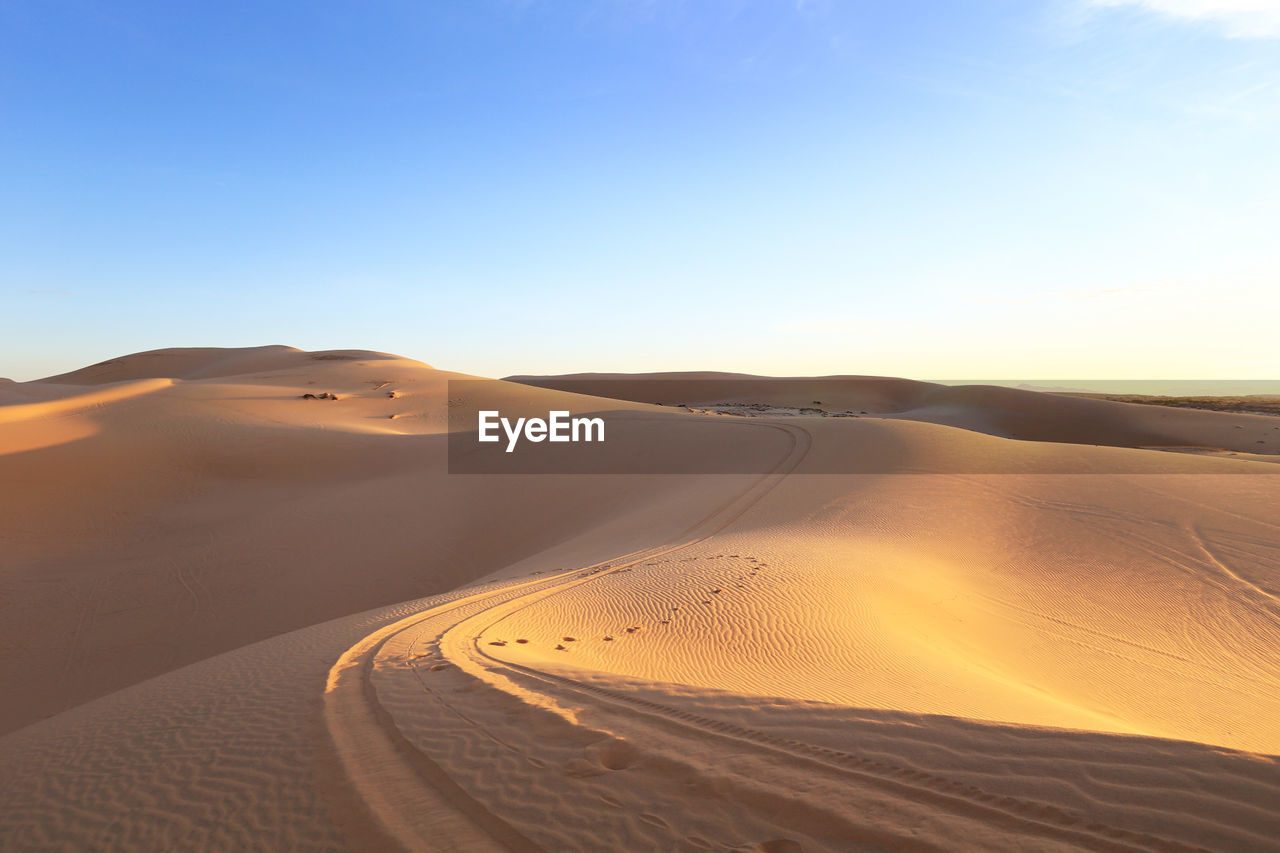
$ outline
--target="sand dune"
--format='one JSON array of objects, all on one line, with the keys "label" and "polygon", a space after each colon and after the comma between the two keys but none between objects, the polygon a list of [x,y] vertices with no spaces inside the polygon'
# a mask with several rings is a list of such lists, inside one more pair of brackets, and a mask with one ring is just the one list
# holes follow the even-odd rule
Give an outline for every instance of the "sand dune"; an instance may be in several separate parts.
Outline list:
[{"label": "sand dune", "polygon": [[[679,501],[721,489],[716,483],[629,478],[624,490],[606,480],[539,478],[448,478],[445,455],[447,379],[457,376],[405,359],[370,353],[305,353],[276,347],[249,350],[141,353],[51,380],[7,386],[0,393],[0,526],[5,554],[0,590],[9,612],[0,625],[0,693],[24,697],[0,707],[2,732],[134,682],[257,640],[359,610],[453,588],[580,535],[602,539],[643,535],[648,514],[678,512]],[[511,397],[548,397],[538,405],[544,412],[563,395],[511,386]],[[159,365],[173,366],[190,378],[148,376]],[[301,400],[303,393],[331,393],[339,400]],[[228,375],[233,366],[257,372]]]},{"label": "sand dune", "polygon": [[147,378],[165,378],[191,380],[295,370],[314,362],[369,361],[393,361],[402,366],[430,368],[427,364],[387,354],[361,350],[339,350],[309,353],[290,347],[277,345],[234,349],[218,348],[178,348],[147,351],[109,360],[74,371],[41,380],[41,384],[63,384],[92,385]]},{"label": "sand dune", "polygon": [[758,377],[741,374],[580,374],[560,376],[514,376],[509,380],[539,387],[666,405],[714,405],[754,403],[791,407],[820,407],[825,411],[931,422],[1021,440],[1127,447],[1191,448],[1280,455],[1280,432],[1273,417],[1148,406],[993,386],[951,386],[884,377],[840,376],[809,378]]},{"label": "sand dune", "polygon": [[[92,849],[753,850],[947,849],[1280,850],[1280,492],[1272,417],[1152,408],[1020,391],[860,377],[760,380],[717,374],[524,378],[451,399],[448,373],[384,353],[267,348],[145,352],[42,381],[0,385],[0,534],[4,547],[0,690],[6,697],[0,742],[0,847]],[[445,454],[448,412],[491,405],[519,413],[561,408],[648,425],[654,464],[689,457],[705,430],[768,473],[738,476],[448,475]],[[672,409],[676,403],[814,408],[860,416],[731,418]]]}]

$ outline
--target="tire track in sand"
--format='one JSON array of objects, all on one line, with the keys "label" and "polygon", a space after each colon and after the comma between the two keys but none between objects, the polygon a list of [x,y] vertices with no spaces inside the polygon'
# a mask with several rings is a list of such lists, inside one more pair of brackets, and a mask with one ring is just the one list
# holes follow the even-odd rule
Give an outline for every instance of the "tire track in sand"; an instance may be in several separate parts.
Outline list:
[{"label": "tire track in sand", "polygon": [[387,643],[396,635],[414,628],[418,634],[439,625],[441,633],[479,611],[539,590],[587,580],[601,572],[620,569],[694,543],[686,540],[700,527],[728,514],[716,531],[731,523],[793,470],[806,455],[813,439],[806,430],[781,425],[742,424],[780,430],[792,439],[786,456],[773,471],[757,479],[750,487],[671,540],[679,544],[657,546],[618,558],[531,581],[492,586],[406,618],[374,632],[342,654],[329,673],[324,702],[324,719],[332,746],[350,784],[363,803],[367,819],[405,849],[536,850],[536,846],[459,787],[428,755],[410,745],[380,702],[372,681],[374,666]]},{"label": "tire track in sand", "polygon": [[[631,731],[661,732],[672,743],[686,742],[689,754],[710,749],[730,760],[750,752],[757,760],[784,764],[835,789],[856,787],[878,802],[889,801],[903,819],[896,828],[849,821],[814,798],[795,807],[799,832],[816,821],[844,838],[905,849],[938,849],[939,845],[915,835],[911,824],[940,811],[1009,840],[1035,838],[1044,846],[1110,851],[1200,849],[1175,841],[1090,820],[1048,803],[991,793],[944,776],[759,731],[497,658],[479,645],[485,629],[534,602],[705,540],[726,528],[799,465],[812,439],[795,427],[793,449],[773,473],[762,478],[741,496],[689,529],[695,537],[547,578],[485,591],[391,625],[349,650],[331,672],[325,714],[333,740],[351,781],[380,827],[407,849],[544,849],[480,803],[503,799],[482,780],[469,778],[475,797],[450,778],[444,767],[452,759],[469,770],[484,761],[534,773],[547,765],[484,720],[485,704],[544,705],[540,730],[555,730],[567,742],[608,736],[580,723],[566,708],[592,708]],[[747,807],[767,808],[766,798],[778,793],[733,782],[724,794]],[[432,718],[429,734],[411,725],[402,733],[398,722],[425,710],[446,716]],[[640,832],[665,831],[642,810],[635,813]],[[667,847],[697,847],[692,836],[683,843],[667,837]],[[410,673],[417,689],[398,697]],[[451,676],[447,685],[429,675],[445,669]],[[680,773],[678,747],[667,764]]]}]

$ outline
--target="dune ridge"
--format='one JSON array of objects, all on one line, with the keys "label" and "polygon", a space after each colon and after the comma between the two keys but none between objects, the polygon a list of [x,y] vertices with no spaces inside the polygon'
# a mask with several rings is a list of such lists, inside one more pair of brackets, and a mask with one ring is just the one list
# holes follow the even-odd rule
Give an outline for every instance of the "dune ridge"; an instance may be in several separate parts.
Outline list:
[{"label": "dune ridge", "polygon": [[146,351],[108,360],[84,368],[35,381],[44,384],[91,385],[149,378],[162,378],[195,380],[221,378],[305,367],[309,361],[391,361],[399,364],[430,368],[426,364],[390,354],[367,350],[333,350],[309,352],[282,345],[242,348],[192,347],[169,348]]}]

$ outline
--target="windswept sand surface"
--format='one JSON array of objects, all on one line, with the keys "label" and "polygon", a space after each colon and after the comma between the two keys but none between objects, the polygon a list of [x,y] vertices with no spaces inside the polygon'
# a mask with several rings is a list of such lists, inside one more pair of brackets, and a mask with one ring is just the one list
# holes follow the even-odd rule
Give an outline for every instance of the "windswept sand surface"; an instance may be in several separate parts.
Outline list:
[{"label": "windswept sand surface", "polygon": [[[255,348],[141,353],[37,383],[0,383],[0,733],[0,849],[835,850],[1280,850],[1280,483],[1276,418],[860,377],[768,380],[747,400],[735,376],[551,377],[492,384],[483,399],[450,398],[447,373],[393,355]],[[659,461],[694,452],[672,439],[691,418],[771,473],[749,476],[449,476],[444,455],[449,410],[490,407],[525,414],[558,409],[673,425],[645,451]],[[732,418],[668,408],[675,404],[813,407],[860,416]],[[907,474],[858,473],[890,455]]]}]

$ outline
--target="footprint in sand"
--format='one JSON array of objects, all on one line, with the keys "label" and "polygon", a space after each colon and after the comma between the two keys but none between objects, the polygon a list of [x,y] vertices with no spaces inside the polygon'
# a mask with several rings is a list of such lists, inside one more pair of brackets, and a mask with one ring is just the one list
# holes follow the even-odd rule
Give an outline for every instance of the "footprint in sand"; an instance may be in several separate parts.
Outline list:
[{"label": "footprint in sand", "polygon": [[669,824],[659,816],[647,813],[643,813],[638,816],[640,820],[652,826],[664,829],[669,829]]},{"label": "footprint in sand", "polygon": [[576,638],[570,636],[566,636],[562,638],[563,642],[576,642]]},{"label": "footprint in sand", "polygon": [[443,670],[449,667],[451,665],[447,663],[441,663],[430,667],[429,670],[433,672]]},{"label": "footprint in sand", "polygon": [[605,641],[613,641],[615,637],[611,636],[604,636],[603,639]]},{"label": "footprint in sand", "polygon": [[789,839],[775,839],[761,843],[759,849],[764,853],[804,853],[804,848],[796,841]]},{"label": "footprint in sand", "polygon": [[517,639],[515,642],[519,644],[527,644],[529,641],[526,639],[520,638],[522,639]]},{"label": "footprint in sand", "polygon": [[718,588],[710,591],[712,595],[713,594],[719,594],[723,591],[722,590]]},{"label": "footprint in sand", "polygon": [[620,771],[632,766],[641,756],[634,746],[626,739],[609,737],[585,747],[583,758],[573,760],[566,765],[578,771],[578,775],[587,775],[581,765],[585,762],[600,771]]},{"label": "footprint in sand", "polygon": [[496,640],[488,643],[493,646],[505,646],[507,643],[503,640]]},{"label": "footprint in sand", "polygon": [[563,764],[562,773],[566,776],[573,778],[589,778],[605,775],[608,771],[598,764],[582,757],[576,757]]}]

